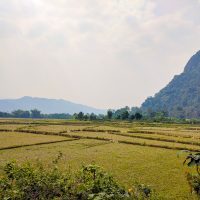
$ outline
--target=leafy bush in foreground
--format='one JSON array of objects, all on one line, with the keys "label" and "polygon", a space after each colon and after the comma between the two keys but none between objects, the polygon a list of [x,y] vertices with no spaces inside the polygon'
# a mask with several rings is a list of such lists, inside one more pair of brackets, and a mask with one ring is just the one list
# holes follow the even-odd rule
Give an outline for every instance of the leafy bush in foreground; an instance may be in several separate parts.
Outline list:
[{"label": "leafy bush in foreground", "polygon": [[191,192],[195,192],[199,198],[200,196],[200,176],[198,175],[193,175],[189,173],[187,173],[187,180],[190,186],[191,190]]},{"label": "leafy bush in foreground", "polygon": [[190,167],[196,167],[196,171],[197,173],[198,174],[194,175],[190,173],[187,173],[187,180],[190,186],[191,190],[191,192],[195,192],[197,195],[199,199],[200,197],[200,173],[199,169],[200,163],[200,153],[196,153],[194,154],[190,153],[186,158],[183,164],[185,164],[187,161],[187,166]]},{"label": "leafy bush in foreground", "polygon": [[95,165],[90,165],[82,167],[80,171],[76,174],[66,173],[61,172],[56,166],[48,170],[41,165],[34,166],[29,163],[24,164],[20,166],[14,162],[11,162],[6,165],[4,169],[5,174],[1,177],[0,182],[0,199],[5,200],[25,200],[29,199],[34,200],[48,200],[52,199],[61,200],[87,200],[85,199],[92,200],[130,200],[134,199],[138,200],[151,199],[158,199],[155,197],[153,197],[152,192],[149,188],[143,185],[139,185],[135,186],[127,191],[116,182],[113,177],[109,175],[105,172],[99,167]]}]

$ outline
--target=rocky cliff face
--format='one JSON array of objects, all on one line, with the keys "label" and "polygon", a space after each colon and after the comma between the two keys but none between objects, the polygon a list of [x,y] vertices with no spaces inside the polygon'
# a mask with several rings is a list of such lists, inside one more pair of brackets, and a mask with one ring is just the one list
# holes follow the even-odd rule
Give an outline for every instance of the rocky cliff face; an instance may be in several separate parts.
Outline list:
[{"label": "rocky cliff face", "polygon": [[172,81],[164,88],[153,97],[149,97],[142,105],[142,109],[146,111],[150,109],[155,111],[164,110],[168,111],[170,116],[178,117],[182,117],[193,118],[200,117],[200,50],[194,55],[193,55],[186,65],[183,73],[174,77]]}]

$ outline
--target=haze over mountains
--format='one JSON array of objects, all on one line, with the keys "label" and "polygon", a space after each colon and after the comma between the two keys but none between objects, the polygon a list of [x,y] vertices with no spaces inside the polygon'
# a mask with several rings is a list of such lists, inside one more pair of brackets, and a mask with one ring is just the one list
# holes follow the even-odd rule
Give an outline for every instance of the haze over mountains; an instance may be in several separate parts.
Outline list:
[{"label": "haze over mountains", "polygon": [[46,114],[59,113],[67,113],[72,114],[77,113],[81,111],[85,113],[87,113],[104,114],[106,111],[102,109],[98,109],[91,107],[75,103],[61,99],[57,100],[58,99],[50,99],[44,98],[30,97],[26,96],[18,99],[1,99],[0,102],[0,111],[5,112],[11,112],[18,109],[25,110],[37,109]]},{"label": "haze over mountains", "polygon": [[194,55],[193,55],[186,65],[184,71],[179,75],[174,76],[173,80],[164,88],[153,97],[149,97],[142,105],[142,109],[148,112],[148,111],[153,110],[153,111],[166,110],[169,112],[169,116],[184,118],[193,118],[200,117],[200,50]]},{"label": "haze over mountains", "polygon": [[[173,117],[186,118],[195,118],[200,117],[200,50],[194,55],[192,56],[186,65],[184,71],[180,75],[176,75],[169,84],[152,97],[147,98],[140,108],[147,113],[149,112],[166,111],[168,112],[169,116]],[[30,97],[26,96],[19,99],[4,99],[0,100],[0,111],[5,112],[11,112],[18,109],[25,110],[37,109],[46,114],[59,113],[67,113],[72,114],[77,113],[81,111],[85,113],[105,114],[106,110],[97,109],[92,107],[87,106],[70,102],[71,101],[53,99]]]}]

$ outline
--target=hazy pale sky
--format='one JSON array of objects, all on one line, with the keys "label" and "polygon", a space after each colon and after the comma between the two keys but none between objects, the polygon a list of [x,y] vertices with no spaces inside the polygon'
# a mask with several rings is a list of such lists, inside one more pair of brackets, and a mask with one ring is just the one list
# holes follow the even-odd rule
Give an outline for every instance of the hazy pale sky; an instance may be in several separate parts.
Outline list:
[{"label": "hazy pale sky", "polygon": [[187,61],[200,47],[200,0],[194,0],[0,0],[0,98],[16,98],[24,96],[32,96],[63,99],[100,108],[111,108],[140,105],[148,96],[152,96],[170,81],[174,75],[182,72]]}]

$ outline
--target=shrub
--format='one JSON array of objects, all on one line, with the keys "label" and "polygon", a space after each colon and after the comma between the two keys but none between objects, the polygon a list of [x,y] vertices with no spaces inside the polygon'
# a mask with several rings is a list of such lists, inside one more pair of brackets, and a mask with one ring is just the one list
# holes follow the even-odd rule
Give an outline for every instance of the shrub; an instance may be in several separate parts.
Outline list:
[{"label": "shrub", "polygon": [[198,175],[193,175],[189,173],[187,173],[187,180],[190,186],[191,190],[191,192],[195,192],[197,195],[198,196],[200,197],[200,176]]},{"label": "shrub", "polygon": [[195,192],[197,195],[199,199],[200,197],[200,173],[199,169],[200,161],[200,154],[199,152],[194,154],[190,153],[189,154],[186,158],[183,164],[185,164],[187,161],[187,166],[190,167],[196,167],[196,171],[197,173],[198,174],[194,175],[190,173],[187,173],[187,180],[190,186],[191,190],[191,192]]},{"label": "shrub", "polygon": [[52,199],[61,200],[127,200],[159,199],[154,196],[151,190],[147,187],[143,185],[137,185],[127,191],[116,182],[109,174],[104,171],[98,166],[94,165],[83,166],[79,172],[74,175],[70,173],[65,173],[59,170],[56,166],[56,164],[62,155],[60,153],[59,156],[53,163],[53,167],[47,170],[42,164],[35,165],[28,163],[21,165],[14,162],[8,163],[4,168],[4,174],[0,181],[0,199],[5,200],[25,200],[29,199],[34,200],[48,200]]}]

